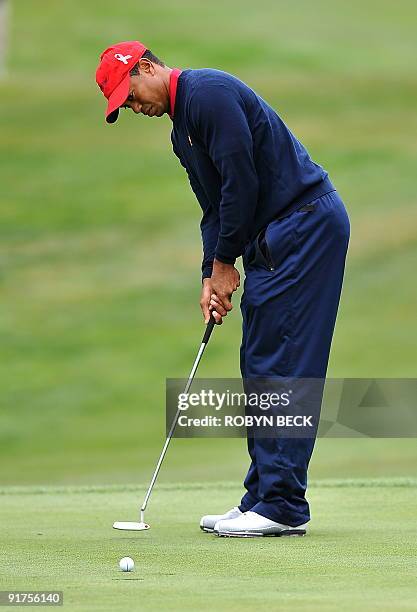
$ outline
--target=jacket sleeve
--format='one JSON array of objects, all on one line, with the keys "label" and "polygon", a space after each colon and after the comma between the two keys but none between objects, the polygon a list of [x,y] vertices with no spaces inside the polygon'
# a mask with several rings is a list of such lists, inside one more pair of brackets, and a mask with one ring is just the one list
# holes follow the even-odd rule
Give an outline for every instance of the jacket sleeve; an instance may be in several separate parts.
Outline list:
[{"label": "jacket sleeve", "polygon": [[253,140],[247,120],[243,101],[237,91],[224,84],[209,83],[196,89],[190,101],[190,117],[194,135],[206,149],[221,178],[221,200],[219,210],[220,225],[218,239],[215,250],[215,258],[222,262],[232,264],[243,252],[251,231],[258,197],[259,183],[253,157]]},{"label": "jacket sleeve", "polygon": [[191,171],[187,168],[182,160],[171,135],[172,148],[175,154],[178,158],[181,164],[186,170],[190,185],[202,209],[203,213],[200,225],[203,246],[202,279],[211,277],[215,254],[215,250],[218,240],[220,225],[219,217],[217,213],[211,205],[207,197],[201,184]]}]

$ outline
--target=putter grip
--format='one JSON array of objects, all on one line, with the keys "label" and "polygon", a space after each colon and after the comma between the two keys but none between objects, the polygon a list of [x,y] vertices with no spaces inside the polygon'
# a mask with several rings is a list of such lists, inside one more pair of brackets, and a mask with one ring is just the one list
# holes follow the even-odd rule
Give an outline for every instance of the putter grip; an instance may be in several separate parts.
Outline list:
[{"label": "putter grip", "polygon": [[207,324],[205,332],[202,341],[203,344],[207,344],[216,323],[214,317],[210,315],[210,319]]}]

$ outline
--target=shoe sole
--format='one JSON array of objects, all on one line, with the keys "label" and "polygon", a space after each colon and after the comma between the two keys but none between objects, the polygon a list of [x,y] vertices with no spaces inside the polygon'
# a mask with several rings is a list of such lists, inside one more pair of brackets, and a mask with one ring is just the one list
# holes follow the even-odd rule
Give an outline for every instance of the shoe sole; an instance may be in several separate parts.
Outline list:
[{"label": "shoe sole", "polygon": [[279,532],[273,533],[247,532],[249,531],[235,532],[219,532],[212,530],[219,537],[238,537],[242,538],[265,537],[298,537],[306,535],[306,530],[287,530]]},{"label": "shoe sole", "polygon": [[212,533],[214,532],[214,528],[208,528],[200,525],[200,529],[205,532],[208,533]]}]

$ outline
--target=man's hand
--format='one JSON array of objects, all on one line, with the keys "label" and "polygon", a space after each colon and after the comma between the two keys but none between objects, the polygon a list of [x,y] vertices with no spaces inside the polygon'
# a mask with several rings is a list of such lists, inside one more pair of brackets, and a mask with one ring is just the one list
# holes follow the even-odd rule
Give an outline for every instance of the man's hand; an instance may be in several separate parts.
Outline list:
[{"label": "man's hand", "polygon": [[210,305],[210,301],[212,293],[213,293],[211,283],[211,278],[204,278],[203,283],[200,300],[200,305],[204,319],[206,325],[209,321],[211,312]]},{"label": "man's hand", "polygon": [[204,279],[203,288],[200,303],[205,320],[207,323],[212,312],[217,324],[222,324],[222,317],[226,316],[228,311],[232,310],[231,298],[232,294],[240,285],[240,278],[238,270],[231,264],[224,264],[216,260],[214,262],[212,275],[210,279]]}]

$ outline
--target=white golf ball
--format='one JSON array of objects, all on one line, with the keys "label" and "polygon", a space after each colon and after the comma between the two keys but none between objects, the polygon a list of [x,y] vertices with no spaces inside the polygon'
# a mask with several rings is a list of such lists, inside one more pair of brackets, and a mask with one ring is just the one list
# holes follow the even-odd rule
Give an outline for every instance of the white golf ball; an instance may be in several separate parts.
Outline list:
[{"label": "white golf ball", "polygon": [[128,557],[123,557],[119,562],[120,569],[124,572],[129,572],[133,570],[134,568],[134,562],[132,558]]}]

